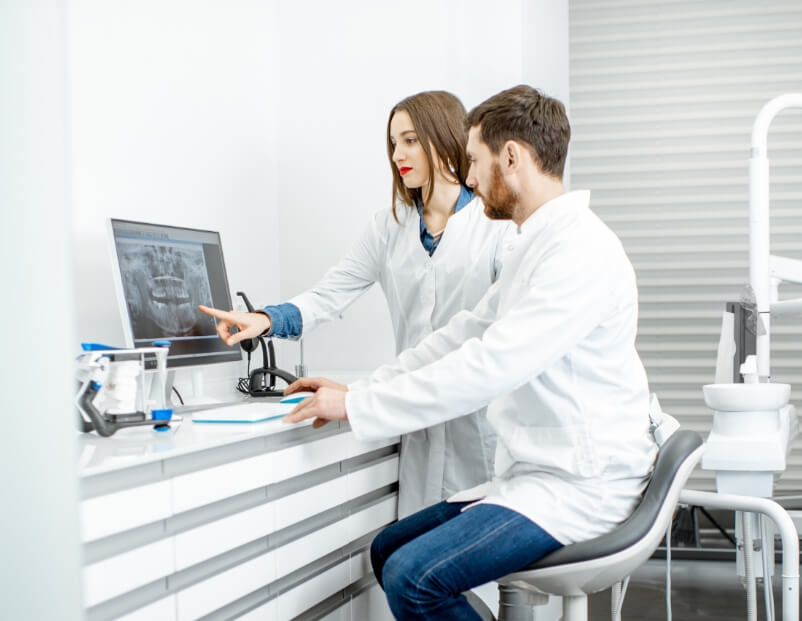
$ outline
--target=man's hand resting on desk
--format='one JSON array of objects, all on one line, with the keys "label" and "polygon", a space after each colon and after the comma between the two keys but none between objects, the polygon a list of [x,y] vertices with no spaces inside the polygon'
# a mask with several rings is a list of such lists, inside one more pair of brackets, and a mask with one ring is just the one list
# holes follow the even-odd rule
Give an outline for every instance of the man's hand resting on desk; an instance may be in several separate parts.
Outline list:
[{"label": "man's hand resting on desk", "polygon": [[[244,340],[254,338],[259,336],[271,328],[271,320],[265,313],[251,312],[225,311],[200,305],[197,308],[204,313],[210,315],[218,320],[216,328],[218,336],[229,346],[235,345]],[[236,326],[239,331],[231,335],[230,328]]]},{"label": "man's hand resting on desk", "polygon": [[286,423],[297,423],[310,418],[314,418],[313,427],[318,428],[326,424],[331,420],[348,420],[345,408],[345,395],[348,390],[347,386],[322,378],[302,378],[289,385],[285,391],[286,395],[303,390],[315,391],[315,395],[301,401],[282,421]]}]

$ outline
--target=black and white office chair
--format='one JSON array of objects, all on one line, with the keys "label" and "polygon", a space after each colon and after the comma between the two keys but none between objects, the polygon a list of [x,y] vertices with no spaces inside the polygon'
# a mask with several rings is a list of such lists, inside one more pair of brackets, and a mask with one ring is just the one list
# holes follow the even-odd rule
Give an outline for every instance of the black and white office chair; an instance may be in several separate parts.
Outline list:
[{"label": "black and white office chair", "polygon": [[533,617],[533,604],[542,603],[543,593],[563,596],[563,621],[588,621],[587,594],[605,590],[621,582],[650,557],[661,541],[673,516],[679,496],[691,473],[701,458],[703,450],[703,441],[696,432],[680,430],[673,433],[660,448],[651,479],[640,503],[631,516],[611,532],[595,539],[566,546],[548,555],[525,569],[498,579],[500,595],[499,621],[531,621]]}]

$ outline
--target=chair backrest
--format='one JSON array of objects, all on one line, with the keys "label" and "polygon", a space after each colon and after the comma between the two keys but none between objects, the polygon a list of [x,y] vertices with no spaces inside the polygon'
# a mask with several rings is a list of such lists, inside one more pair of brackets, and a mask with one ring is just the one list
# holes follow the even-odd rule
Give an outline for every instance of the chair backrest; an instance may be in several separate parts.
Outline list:
[{"label": "chair backrest", "polygon": [[679,495],[702,454],[703,441],[695,431],[679,430],[671,435],[659,449],[652,475],[639,505],[629,517],[611,532],[591,540],[568,545],[555,551],[520,571],[538,570],[556,566],[589,561],[613,555],[639,544],[643,549],[648,549],[647,558],[658,544],[672,517]]}]

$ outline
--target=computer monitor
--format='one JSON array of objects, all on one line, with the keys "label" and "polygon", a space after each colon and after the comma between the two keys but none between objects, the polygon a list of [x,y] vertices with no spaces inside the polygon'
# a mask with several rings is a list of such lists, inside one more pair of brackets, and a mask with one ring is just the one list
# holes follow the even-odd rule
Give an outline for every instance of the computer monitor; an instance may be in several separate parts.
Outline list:
[{"label": "computer monitor", "polygon": [[237,361],[242,360],[240,347],[229,347],[217,337],[215,320],[197,309],[198,304],[224,309],[231,309],[231,300],[219,232],[114,219],[110,219],[109,227],[113,248],[112,255],[118,300],[127,347],[151,346],[154,340],[167,339],[171,341],[167,363],[171,368]]}]

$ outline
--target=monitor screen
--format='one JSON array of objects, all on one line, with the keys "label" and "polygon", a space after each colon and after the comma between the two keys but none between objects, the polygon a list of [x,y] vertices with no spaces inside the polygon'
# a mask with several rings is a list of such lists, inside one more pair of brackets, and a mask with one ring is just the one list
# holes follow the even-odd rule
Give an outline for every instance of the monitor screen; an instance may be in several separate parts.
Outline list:
[{"label": "monitor screen", "polygon": [[219,233],[210,231],[111,219],[110,223],[117,292],[127,347],[150,346],[154,340],[168,339],[172,342],[168,357],[168,366],[175,367],[242,360],[240,348],[228,346],[217,337],[215,320],[197,309],[198,304],[225,309],[231,309],[231,301]]}]

